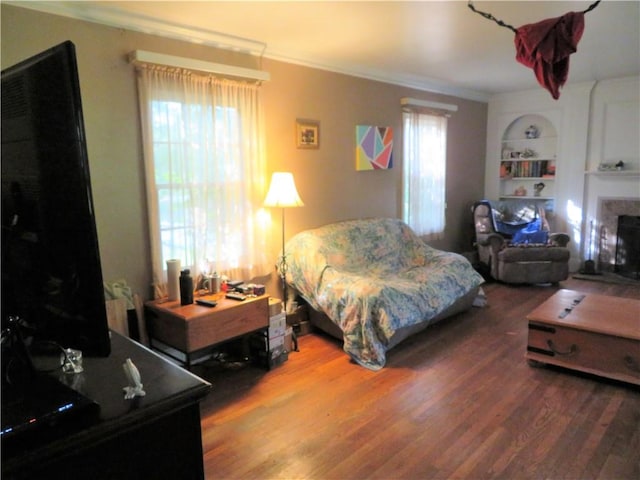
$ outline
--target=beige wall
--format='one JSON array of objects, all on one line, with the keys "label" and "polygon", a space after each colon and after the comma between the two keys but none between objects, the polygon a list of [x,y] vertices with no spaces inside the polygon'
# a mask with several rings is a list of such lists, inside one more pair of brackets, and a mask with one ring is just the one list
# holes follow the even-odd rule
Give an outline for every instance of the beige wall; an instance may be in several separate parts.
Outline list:
[{"label": "beige wall", "polygon": [[[447,179],[447,225],[445,238],[433,246],[454,251],[470,250],[473,232],[469,208],[472,203],[483,196],[487,104],[445,96],[265,59],[260,66],[271,74],[271,80],[263,86],[266,123],[268,171],[292,170],[305,207],[286,211],[287,237],[301,230],[337,220],[375,216],[399,217],[402,158],[400,97],[406,96],[456,104],[460,109],[450,118]],[[123,278],[145,297],[149,296],[150,273],[145,191],[134,69],[127,61],[127,53],[140,49],[256,68],[260,64],[258,59],[212,48],[36,12],[3,4],[1,8],[1,63],[4,68],[65,40],[74,42],[77,51],[93,191],[104,277],[106,281]],[[359,172],[355,170],[355,128],[357,124],[391,126],[395,129],[394,164],[392,170]],[[294,136],[296,118],[320,120],[320,150],[296,149]],[[279,221],[273,235],[280,236]]]}]

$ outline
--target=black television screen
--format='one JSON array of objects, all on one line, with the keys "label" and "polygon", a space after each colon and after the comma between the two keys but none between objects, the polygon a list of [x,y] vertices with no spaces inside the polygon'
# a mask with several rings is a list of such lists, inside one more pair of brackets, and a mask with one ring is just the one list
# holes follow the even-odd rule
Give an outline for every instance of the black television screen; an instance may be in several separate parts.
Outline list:
[{"label": "black television screen", "polygon": [[61,347],[79,349],[87,356],[109,356],[110,341],[99,252],[92,197],[75,48],[72,42],[67,41],[4,70],[1,75],[1,108],[2,268],[1,305],[3,331],[11,318],[19,317],[33,345],[55,342]]}]

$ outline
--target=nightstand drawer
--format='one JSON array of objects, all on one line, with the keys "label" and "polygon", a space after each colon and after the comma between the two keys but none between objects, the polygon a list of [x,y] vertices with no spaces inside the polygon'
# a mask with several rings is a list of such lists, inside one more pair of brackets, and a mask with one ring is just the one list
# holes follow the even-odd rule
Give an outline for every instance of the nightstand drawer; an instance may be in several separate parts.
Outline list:
[{"label": "nightstand drawer", "polygon": [[269,326],[268,303],[268,296],[256,300],[240,302],[235,302],[233,306],[214,311],[223,304],[211,309],[211,314],[200,316],[189,319],[187,331],[187,351],[195,351],[213,344],[219,343]]}]

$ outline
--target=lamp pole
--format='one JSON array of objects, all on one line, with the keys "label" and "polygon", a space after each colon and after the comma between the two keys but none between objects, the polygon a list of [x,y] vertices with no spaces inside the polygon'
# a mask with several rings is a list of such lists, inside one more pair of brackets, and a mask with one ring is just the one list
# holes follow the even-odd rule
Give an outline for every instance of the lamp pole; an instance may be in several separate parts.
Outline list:
[{"label": "lamp pole", "polygon": [[282,217],[282,253],[279,267],[282,285],[283,293],[283,300],[284,310],[286,314],[287,302],[287,292],[286,277],[287,269],[285,247],[285,209],[283,206],[281,215]]}]

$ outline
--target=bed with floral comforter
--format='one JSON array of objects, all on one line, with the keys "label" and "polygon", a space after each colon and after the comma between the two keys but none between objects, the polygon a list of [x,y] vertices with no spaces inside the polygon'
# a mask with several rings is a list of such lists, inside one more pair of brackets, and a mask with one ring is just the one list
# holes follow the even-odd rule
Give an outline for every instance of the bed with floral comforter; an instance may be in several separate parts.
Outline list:
[{"label": "bed with floral comforter", "polygon": [[316,310],[325,314],[342,332],[345,351],[359,364],[374,371],[385,367],[386,351],[397,343],[396,334],[418,331],[452,312],[456,312],[470,307],[483,279],[461,255],[435,249],[427,244],[407,225],[398,219],[376,218],[341,222],[301,232],[288,241],[285,248],[288,263],[287,282]]}]

